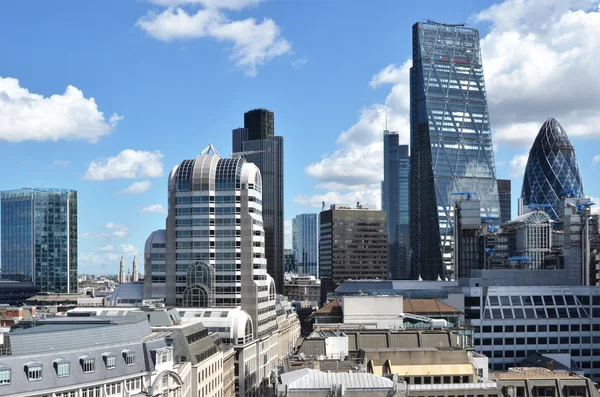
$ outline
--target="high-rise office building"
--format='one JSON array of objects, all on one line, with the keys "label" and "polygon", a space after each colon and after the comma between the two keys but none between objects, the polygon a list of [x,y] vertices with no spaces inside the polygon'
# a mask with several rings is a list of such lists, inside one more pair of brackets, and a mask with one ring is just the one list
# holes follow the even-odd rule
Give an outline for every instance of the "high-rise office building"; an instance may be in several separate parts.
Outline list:
[{"label": "high-rise office building", "polygon": [[411,246],[413,265],[413,276],[420,276],[427,281],[440,277],[455,278],[453,266],[453,223],[452,208],[457,194],[477,196],[481,204],[481,217],[499,218],[500,212],[491,135],[479,40],[478,30],[459,25],[448,25],[430,21],[416,23],[413,27],[413,65],[411,69],[411,190]]},{"label": "high-rise office building", "polygon": [[318,267],[319,223],[319,214],[298,214],[292,221],[292,235],[294,255],[298,273],[305,275],[311,275],[318,278]]},{"label": "high-rise office building", "polygon": [[262,182],[261,173],[255,165],[242,158],[222,158],[210,145],[196,159],[184,160],[171,171],[169,178],[169,206],[165,232],[159,231],[152,233],[146,244],[145,282],[144,291],[146,297],[158,298],[165,296],[167,304],[183,307],[240,307],[251,316],[254,335],[259,338],[277,329],[275,309],[276,288],[272,277],[267,274],[265,254],[265,240],[262,217]]},{"label": "high-rise office building", "polygon": [[511,212],[512,211],[511,180],[497,179],[498,192],[500,209],[500,221],[503,225],[503,223],[508,222],[512,219]]},{"label": "high-rise office building", "polygon": [[384,178],[382,182],[382,210],[386,211],[387,217],[388,252],[388,271],[391,279],[409,279],[411,275],[409,260],[409,185],[410,161],[408,145],[399,145],[399,133],[384,130]]},{"label": "high-rise office building", "polygon": [[[553,221],[557,222],[560,218],[560,199],[564,197],[580,198],[584,197],[583,184],[574,148],[569,139],[566,132],[557,120],[549,117],[544,123],[540,129],[530,151],[523,179],[521,198],[525,204],[536,205],[542,205],[550,215]],[[558,227],[558,223],[554,224]]]},{"label": "high-rise office building", "polygon": [[283,174],[283,137],[274,135],[274,113],[265,109],[255,109],[244,114],[244,128],[233,129],[232,136],[232,151],[235,156],[244,158],[249,162],[253,163],[260,169],[263,181],[262,200],[265,237],[265,249],[268,273],[274,278],[277,291],[283,291],[284,279],[284,214],[283,195],[284,187]]},{"label": "high-rise office building", "polygon": [[77,293],[78,252],[77,221],[77,192],[73,190],[28,188],[5,191],[1,192],[1,235],[2,279],[33,281],[41,292],[64,293]]},{"label": "high-rise office building", "polygon": [[335,205],[320,213],[319,266],[319,276],[322,281],[322,302],[328,292],[332,292],[335,287],[347,279],[386,279],[388,275],[387,262],[387,248],[386,215],[385,211],[380,211],[371,206],[359,204],[355,207],[343,204]]}]

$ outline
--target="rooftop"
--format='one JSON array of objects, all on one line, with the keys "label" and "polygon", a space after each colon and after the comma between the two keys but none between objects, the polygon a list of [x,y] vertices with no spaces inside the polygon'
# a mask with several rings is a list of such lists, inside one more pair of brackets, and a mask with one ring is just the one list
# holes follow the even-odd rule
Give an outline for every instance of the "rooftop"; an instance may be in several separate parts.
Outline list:
[{"label": "rooftop", "polygon": [[553,371],[543,368],[510,368],[506,371],[490,373],[490,378],[499,380],[542,379],[585,379],[585,378],[567,371]]},{"label": "rooftop", "polygon": [[282,384],[287,385],[289,389],[328,390],[334,385],[342,384],[347,389],[369,390],[386,389],[392,390],[396,384],[392,380],[371,374],[363,373],[326,373],[312,369],[304,368],[299,370],[282,374],[281,379]]},{"label": "rooftop", "polygon": [[433,313],[460,314],[461,311],[451,306],[436,299],[403,299],[403,309],[405,313]]}]

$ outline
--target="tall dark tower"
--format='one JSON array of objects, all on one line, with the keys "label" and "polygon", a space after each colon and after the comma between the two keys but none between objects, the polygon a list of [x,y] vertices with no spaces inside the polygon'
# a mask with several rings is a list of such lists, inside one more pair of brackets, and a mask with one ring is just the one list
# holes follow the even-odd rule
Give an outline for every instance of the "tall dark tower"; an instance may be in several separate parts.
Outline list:
[{"label": "tall dark tower", "polygon": [[512,209],[511,188],[511,180],[498,179],[497,182],[499,199],[500,209],[500,217],[501,223],[509,222],[512,218],[511,213]]},{"label": "tall dark tower", "polygon": [[283,168],[283,137],[274,135],[274,112],[264,109],[256,109],[244,113],[244,128],[233,129],[232,136],[232,151],[234,156],[244,157],[247,161],[255,164],[260,169],[262,177],[262,206],[265,237],[265,252],[267,260],[267,271],[273,278],[278,292],[283,292],[284,278],[284,208],[283,199],[284,195]]},{"label": "tall dark tower", "polygon": [[480,203],[481,217],[499,218],[500,210],[490,127],[478,31],[461,25],[450,25],[429,21],[413,24],[413,63],[410,74],[411,138],[411,246],[413,262],[413,276],[421,275],[424,280],[433,280],[439,277],[455,278],[454,259],[454,222],[452,214],[454,202],[460,197],[475,197]]},{"label": "tall dark tower", "polygon": [[274,112],[264,109],[256,109],[246,112],[244,115],[244,128],[248,129],[248,140],[253,140],[266,139],[267,137],[274,136]]},{"label": "tall dark tower", "polygon": [[384,130],[384,178],[382,182],[382,210],[386,211],[387,217],[388,255],[388,270],[390,279],[409,279],[411,275],[409,260],[409,210],[408,201],[410,161],[408,150],[408,145],[399,145],[399,133]]}]

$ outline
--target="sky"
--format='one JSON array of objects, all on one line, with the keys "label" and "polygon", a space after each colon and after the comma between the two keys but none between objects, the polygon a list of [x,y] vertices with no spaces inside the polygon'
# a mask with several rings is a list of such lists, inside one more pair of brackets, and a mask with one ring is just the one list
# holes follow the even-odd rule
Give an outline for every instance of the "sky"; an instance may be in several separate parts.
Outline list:
[{"label": "sky", "polygon": [[369,2],[341,0],[121,0],[88,1],[30,0],[0,3],[0,144],[1,190],[29,187],[67,188],[79,191],[79,273],[117,274],[121,254],[130,268],[134,254],[142,262],[144,243],[152,231],[165,227],[168,175],[173,166],[200,153],[211,142],[224,157],[231,152],[231,129],[243,126],[243,112],[258,107],[275,111],[275,133],[284,137],[286,246],[290,246],[290,221],[296,214],[319,211],[322,204],[363,202],[379,205],[386,109],[389,129],[399,131],[402,144],[409,141],[409,99],[408,72],[411,61],[411,26],[416,22],[430,19],[447,23],[463,23],[479,29],[498,178],[512,178],[513,214],[530,145],[545,119],[555,117],[563,125],[575,147],[587,195],[600,198],[600,80],[597,76],[600,52],[599,0],[418,1],[374,0]]}]

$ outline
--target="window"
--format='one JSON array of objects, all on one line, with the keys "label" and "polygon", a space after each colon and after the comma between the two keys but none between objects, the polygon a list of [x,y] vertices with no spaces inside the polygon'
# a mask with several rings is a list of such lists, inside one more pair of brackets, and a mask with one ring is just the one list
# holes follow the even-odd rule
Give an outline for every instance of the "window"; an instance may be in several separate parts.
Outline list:
[{"label": "window", "polygon": [[134,365],[135,361],[135,354],[132,350],[126,349],[127,350],[123,350],[122,354],[126,364],[128,366]]},{"label": "window", "polygon": [[26,364],[25,365],[25,371],[27,375],[29,381],[37,381],[42,379],[42,364],[38,362],[31,362]]},{"label": "window", "polygon": [[54,367],[58,378],[59,377],[65,377],[70,375],[70,362],[63,359],[58,359],[54,361]]},{"label": "window", "polygon": [[95,371],[95,359],[88,356],[82,356],[80,359],[80,364],[84,373],[91,373]]},{"label": "window", "polygon": [[110,353],[104,353],[103,356],[104,361],[107,369],[112,369],[116,368],[116,357],[114,353],[112,353],[108,352]]},{"label": "window", "polygon": [[11,383],[11,371],[9,367],[5,366],[0,366],[0,385],[6,385]]}]

